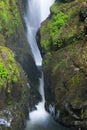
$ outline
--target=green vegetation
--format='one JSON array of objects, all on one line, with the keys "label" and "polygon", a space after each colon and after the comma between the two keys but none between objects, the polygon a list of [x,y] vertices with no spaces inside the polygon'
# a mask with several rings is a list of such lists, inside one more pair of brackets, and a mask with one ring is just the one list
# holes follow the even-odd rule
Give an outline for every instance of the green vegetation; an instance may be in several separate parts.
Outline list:
[{"label": "green vegetation", "polygon": [[0,45],[0,87],[6,85],[4,84],[12,83],[16,83],[18,81],[19,73],[18,69],[17,64],[15,61],[12,53],[11,50],[7,49],[8,48],[2,47]]},{"label": "green vegetation", "polygon": [[19,22],[20,22],[18,18],[19,18],[18,7],[17,9],[16,1],[12,0],[0,0],[0,32],[6,33],[6,35],[9,35],[13,33],[14,27],[14,26],[18,27],[19,26]]},{"label": "green vegetation", "polygon": [[66,68],[68,66],[67,59],[65,58],[63,59],[61,59],[54,67],[52,72],[53,72],[54,75],[59,68],[60,67],[64,65]]},{"label": "green vegetation", "polygon": [[[68,44],[69,44],[69,40],[72,40],[72,44],[74,40],[75,44],[81,36],[84,30],[84,26],[82,26],[81,22],[79,20],[79,9],[80,11],[79,7],[81,6],[81,2],[79,2],[79,0],[76,3],[75,1],[68,3],[61,3],[58,1],[57,0],[51,8],[52,15],[44,22],[43,22],[42,26],[40,30],[41,34],[41,44],[43,49],[48,52],[53,50],[57,50],[59,48],[64,46]],[[75,38],[76,36],[76,40],[74,39],[73,41],[73,37]],[[53,49],[54,48],[55,48],[57,49]]]},{"label": "green vegetation", "polygon": [[[67,16],[64,12],[61,11],[58,11],[56,15],[54,15],[52,21],[49,22],[49,28],[48,26],[49,30],[47,30],[49,35],[48,39],[45,40],[45,38],[42,42],[42,47],[46,49],[47,51],[48,49],[48,44],[47,44],[51,38],[51,40],[56,39],[57,39],[58,35],[61,33],[62,29],[65,25],[68,18],[68,14]],[[42,26],[42,32],[46,31]],[[56,43],[57,42],[53,43],[56,44]],[[49,38],[50,38],[50,39],[49,40]],[[60,46],[60,45],[59,44],[59,46]]]},{"label": "green vegetation", "polygon": [[57,16],[56,14],[53,18],[53,22],[51,23],[50,23],[49,27],[50,31],[49,29],[50,32],[50,36],[52,37],[55,37],[60,34],[61,30],[65,25],[68,18],[68,16],[64,13],[62,11],[58,11]]},{"label": "green vegetation", "polygon": [[[59,121],[66,125],[68,125],[73,126],[76,120],[77,124],[78,125],[74,127],[86,129],[87,127],[87,121],[85,120],[87,117],[87,93],[86,95],[87,87],[87,68],[87,18],[83,21],[81,21],[80,17],[85,18],[83,17],[87,17],[87,10],[83,10],[84,8],[87,9],[87,4],[85,0],[78,0],[67,3],[61,3],[57,0],[51,8],[52,15],[44,22],[43,23],[40,31],[41,33],[41,43],[45,53],[44,54],[44,60],[45,84],[47,85],[45,88],[47,103],[48,107],[50,103],[49,102],[54,101],[56,105],[56,110],[60,110],[61,112],[60,116],[58,120]],[[75,119],[76,118],[72,115],[75,115],[80,118],[80,122]],[[82,15],[81,13],[81,8],[83,11]],[[81,14],[82,16],[79,15]]]},{"label": "green vegetation", "polygon": [[[80,39],[82,40],[78,40],[78,44],[71,44],[55,52],[53,52],[49,57],[45,56],[46,59],[44,61],[45,70],[44,71],[46,75],[45,79],[46,83],[51,90],[51,94],[54,94],[55,99],[53,98],[55,100],[55,104],[57,104],[57,108],[58,110],[60,106],[60,110],[65,113],[61,108],[64,108],[64,104],[68,103],[74,108],[75,106],[74,113],[83,118],[84,119],[87,117],[87,105],[85,106],[83,105],[87,104],[87,93],[86,95],[87,87],[87,77],[86,79],[87,71],[87,40],[83,39],[85,40]],[[69,114],[61,116],[62,117],[62,121],[64,124],[64,118],[66,118],[69,120],[68,122],[69,124],[73,122],[73,118],[70,122],[71,117],[70,119]],[[87,128],[87,123],[84,121],[85,122],[80,122],[82,123],[81,126],[85,126],[83,127]],[[82,105],[83,113],[79,113],[77,114],[77,110],[79,111],[81,109],[80,105]],[[50,104],[50,99],[48,94],[49,92],[46,95],[48,99],[49,97],[48,101]],[[65,119],[65,124],[67,124],[67,122]],[[48,91],[50,91],[46,89],[48,88],[44,88]],[[50,81],[52,81],[51,83],[50,85]]]}]

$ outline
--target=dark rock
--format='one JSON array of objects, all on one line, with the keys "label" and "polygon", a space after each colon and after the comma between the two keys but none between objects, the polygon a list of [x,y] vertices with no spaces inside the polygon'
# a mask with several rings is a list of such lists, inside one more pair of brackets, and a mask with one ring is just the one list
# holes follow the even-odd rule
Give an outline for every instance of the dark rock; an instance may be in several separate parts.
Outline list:
[{"label": "dark rock", "polygon": [[87,7],[82,7],[79,13],[79,15],[80,21],[84,22],[87,16]]},{"label": "dark rock", "polygon": [[59,1],[64,3],[69,2],[75,1],[73,0],[59,0]]},{"label": "dark rock", "polygon": [[86,36],[87,34],[87,25],[84,26],[84,32]]}]

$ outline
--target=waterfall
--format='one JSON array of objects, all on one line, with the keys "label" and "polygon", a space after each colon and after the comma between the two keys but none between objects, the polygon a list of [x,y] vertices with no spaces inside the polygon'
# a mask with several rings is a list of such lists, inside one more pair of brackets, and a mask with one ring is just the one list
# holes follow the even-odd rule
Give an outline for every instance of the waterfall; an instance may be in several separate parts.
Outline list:
[{"label": "waterfall", "polygon": [[[36,38],[36,33],[38,29],[40,26],[41,22],[47,18],[50,13],[50,10],[49,9],[52,4],[53,4],[54,0],[29,0],[27,1],[26,14],[24,16],[25,24],[26,22],[27,32],[27,39],[31,48],[33,56],[34,56],[34,59],[37,66],[42,66],[42,58],[39,50],[37,45]],[[34,121],[36,116],[38,113],[38,117],[40,116],[44,118],[45,117],[45,119],[48,115],[44,108],[45,99],[44,96],[45,98],[44,93],[44,88],[43,73],[41,77],[39,80],[39,91],[42,97],[42,102],[41,102],[36,106],[37,110],[30,113],[29,115],[31,122],[33,119]],[[44,114],[45,116],[43,116]]]},{"label": "waterfall", "polygon": [[[37,66],[42,66],[42,58],[39,50],[37,45],[36,38],[36,31],[37,33],[39,26],[40,28],[41,22],[42,22],[48,17],[50,13],[50,9],[49,9],[52,4],[53,4],[54,0],[27,0],[26,14],[24,16],[25,21],[27,29],[27,39],[31,48],[34,59]],[[40,82],[39,91],[42,97],[42,101],[44,105],[45,102],[44,93],[44,88],[43,77],[43,73],[42,76],[39,80]]]},{"label": "waterfall", "polygon": [[[32,53],[36,64],[38,66],[36,67],[41,66],[42,66],[42,58],[39,50],[37,45],[36,38],[36,32],[37,32],[39,27],[40,27],[41,22],[42,22],[48,17],[50,13],[50,9],[49,9],[52,4],[53,4],[55,0],[27,0],[27,7],[26,12],[24,17],[27,29],[27,33],[26,33],[29,44],[31,48]],[[26,126],[25,130],[57,130],[61,128],[60,125],[56,124],[52,118],[45,110],[44,105],[45,101],[44,90],[44,82],[43,73],[42,71],[42,75],[39,79],[39,90],[38,90],[40,93],[42,97],[42,101],[37,104],[36,106],[37,110],[35,110],[29,113],[29,119],[30,120],[26,121]],[[60,129],[62,130],[66,130],[65,127],[64,129]]]},{"label": "waterfall", "polygon": [[28,0],[27,2],[26,13],[24,17],[27,29],[27,38],[33,54],[35,62],[37,66],[41,66],[42,64],[42,58],[39,50],[37,44],[35,37],[36,37],[36,33],[38,29],[40,26],[41,22],[47,18],[50,13],[49,7],[53,4],[54,0]]}]

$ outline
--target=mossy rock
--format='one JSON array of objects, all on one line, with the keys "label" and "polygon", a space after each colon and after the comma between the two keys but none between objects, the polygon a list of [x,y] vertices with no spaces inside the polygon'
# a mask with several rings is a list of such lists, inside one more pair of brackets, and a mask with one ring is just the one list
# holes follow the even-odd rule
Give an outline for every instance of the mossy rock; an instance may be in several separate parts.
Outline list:
[{"label": "mossy rock", "polygon": [[[15,61],[14,57],[14,53],[9,49],[5,47],[0,46],[0,112],[4,110],[7,110],[11,112],[13,118],[11,124],[10,128],[9,129],[13,130],[17,129],[18,130],[23,130],[24,124],[24,120],[26,116],[26,112],[28,112],[29,93],[29,90],[27,86],[27,80],[23,70],[21,66]],[[8,128],[6,126],[2,125],[0,128],[7,130]]]},{"label": "mossy rock", "polygon": [[[64,124],[66,125],[75,126],[75,122],[79,119],[77,119],[74,117],[73,116],[74,114],[78,116],[80,121],[80,124],[78,121],[77,127],[80,127],[87,128],[87,120],[84,119],[87,119],[87,93],[86,95],[87,89],[87,49],[87,44],[86,40],[82,41],[79,41],[79,43],[70,45],[56,52],[46,56],[45,54],[44,62],[45,82],[46,98],[49,105],[51,102],[51,101],[55,102],[56,106],[56,110],[60,110],[60,117],[58,120]],[[69,107],[67,108],[71,110],[69,111],[68,112],[66,105],[67,103],[72,107]],[[51,90],[50,91],[50,92],[47,91]],[[68,125],[67,123],[68,120]],[[69,114],[66,114],[67,113]]]},{"label": "mossy rock", "polygon": [[3,36],[0,32],[0,46],[3,45],[1,46],[5,46],[6,40],[5,42],[4,34]]},{"label": "mossy rock", "polygon": [[13,55],[12,51],[5,47],[0,46],[0,87],[6,86],[6,84],[11,83],[16,83],[18,81],[19,77],[19,73],[17,65],[16,61],[15,63],[14,54]]},{"label": "mossy rock", "polygon": [[20,24],[20,17],[19,19],[20,16],[17,4],[17,0],[13,1],[15,0],[10,0],[12,1],[8,0],[4,1],[5,0],[1,0],[0,3],[0,32],[6,35],[7,36],[8,36],[12,34],[13,34],[13,32],[14,28],[19,26]]},{"label": "mossy rock", "polygon": [[[79,13],[83,5],[84,1],[85,0],[76,0],[78,1],[74,1],[67,3],[62,3],[58,1],[55,1],[55,2],[51,8],[51,15],[47,20],[43,22],[41,27],[40,29],[41,39],[40,37],[41,43],[41,45],[44,51],[46,52],[58,50],[58,49],[67,45],[68,45],[70,40],[73,41],[73,37],[75,38],[74,42],[77,42],[79,37],[80,39],[81,37],[84,33],[84,22],[82,25],[82,22],[80,20]],[[86,4],[87,6],[87,3]]]},{"label": "mossy rock", "polygon": [[[84,0],[77,0],[70,2],[60,2],[60,0],[56,0],[52,7],[51,8],[51,14],[47,20],[42,23],[42,27],[40,29],[41,46],[45,53],[44,54],[44,60],[43,64],[44,66],[45,82],[46,104],[47,109],[49,109],[49,105],[52,103],[56,104],[55,105],[55,109],[56,117],[59,112],[60,110],[60,114],[59,117],[54,118],[58,121],[66,125],[67,126],[73,126],[77,128],[77,129],[82,128],[85,130],[87,129],[87,93],[86,95],[87,89],[87,35],[86,37],[87,30],[86,23],[87,25],[86,12],[87,2]],[[84,21],[81,21],[80,14],[80,13],[84,13],[82,14],[84,17]]]}]

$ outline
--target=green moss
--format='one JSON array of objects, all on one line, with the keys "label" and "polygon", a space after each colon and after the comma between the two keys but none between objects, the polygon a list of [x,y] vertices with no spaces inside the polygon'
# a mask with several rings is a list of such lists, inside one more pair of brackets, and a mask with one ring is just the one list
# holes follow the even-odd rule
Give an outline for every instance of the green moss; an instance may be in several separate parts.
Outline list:
[{"label": "green moss", "polygon": [[10,94],[11,92],[11,91],[8,87],[7,93]]},{"label": "green moss", "polygon": [[[78,0],[79,1],[75,1],[67,3],[61,3],[58,1],[57,0],[51,8],[52,15],[44,22],[43,22],[42,26],[40,30],[41,34],[41,44],[45,51],[52,51],[50,50],[54,51],[51,49],[56,47],[56,50],[68,44],[69,44],[69,40],[70,40],[75,43],[77,43],[78,39],[80,39],[83,35],[82,33],[84,32],[84,28],[80,26],[82,26],[82,24],[79,20],[79,14],[80,8],[82,4],[82,1]],[[77,37],[74,39],[72,38]]]},{"label": "green moss", "polygon": [[53,68],[53,71],[51,72],[55,73],[61,66],[63,66],[67,67],[68,66],[67,61],[67,59],[65,57],[64,59],[60,59],[60,61],[56,64],[55,65]]},{"label": "green moss", "polygon": [[12,51],[7,48],[3,47],[0,46],[0,86],[3,86],[8,83],[13,83],[11,82],[16,83],[17,82],[19,77],[19,73],[17,65],[14,59]]},{"label": "green moss", "polygon": [[83,113],[83,116],[86,117],[87,117],[87,107],[86,107]]},{"label": "green moss", "polygon": [[18,27],[19,25],[19,21],[20,23],[19,18],[19,14],[18,9],[16,3],[17,2],[13,0],[9,1],[11,0],[4,0],[6,1],[2,0],[0,2],[0,32],[6,33],[6,35],[9,35],[13,33],[14,27],[14,26]]},{"label": "green moss", "polygon": [[[50,55],[47,54],[49,53],[45,53],[44,60],[45,84],[48,86],[44,89],[46,89],[46,98],[47,96],[48,103],[50,103],[50,99],[49,97],[52,96],[52,100],[54,101],[56,105],[58,110],[60,109],[64,114],[60,116],[62,122],[65,124],[71,125],[72,124],[73,125],[76,119],[74,118],[73,118],[72,114],[68,115],[70,113],[66,114],[65,113],[65,109],[64,107],[66,103],[70,104],[70,108],[72,112],[83,119],[84,119],[80,124],[82,128],[87,128],[87,121],[84,120],[87,116],[87,107],[84,105],[87,104],[87,93],[86,95],[87,87],[87,68],[87,38],[84,34],[84,29],[83,31],[84,23],[80,22],[79,19],[79,11],[83,4],[80,2],[84,2],[82,0],[78,0],[73,2],[65,4],[63,3],[56,2],[51,9],[52,13],[51,17],[50,17],[42,24],[41,33],[41,42],[42,44],[44,39],[44,43],[48,44],[44,46],[44,47],[45,51],[50,52]],[[49,32],[50,32],[50,24],[56,23],[54,22],[56,21],[52,19],[57,16],[57,11],[61,11],[67,16],[64,25],[63,22],[59,23],[60,25],[60,32],[56,34],[56,31],[55,31],[51,33],[55,33],[55,35],[52,37]],[[54,50],[53,49],[52,47],[57,47],[61,47],[62,43],[64,45],[63,40],[65,40],[65,45],[64,47],[60,49],[58,48]],[[50,44],[55,45],[50,48]],[[45,42],[45,37],[48,41],[49,42]],[[51,91],[52,92],[48,92],[49,90],[47,89],[48,87]],[[80,112],[82,106],[83,108],[83,113],[81,110]],[[46,47],[47,45],[48,49],[48,51]],[[57,23],[56,27],[58,27]],[[50,81],[52,81],[51,83],[50,85]],[[48,94],[50,93],[50,96]],[[61,109],[64,108],[64,110]],[[55,29],[55,25],[54,28]]]},{"label": "green moss", "polygon": [[55,37],[55,35],[59,35],[61,31],[62,27],[64,27],[66,23],[66,21],[68,17],[66,14],[61,11],[58,11],[57,13],[53,18],[52,24],[51,22],[49,26],[50,31],[50,35],[51,37]]},{"label": "green moss", "polygon": [[80,104],[82,102],[78,97],[78,96],[74,98],[71,102],[71,104],[76,105]]},{"label": "green moss", "polygon": [[74,76],[71,78],[72,85],[74,86],[78,85],[78,84],[80,81],[80,76],[78,74]]},{"label": "green moss", "polygon": [[0,45],[5,45],[5,41],[6,42],[4,37],[5,36],[0,33]]},{"label": "green moss", "polygon": [[13,80],[12,78],[13,83],[16,83],[18,79],[17,80],[17,76],[13,76]]},{"label": "green moss", "polygon": [[57,11],[57,14],[53,16],[52,22],[51,20],[49,23],[49,27],[48,28],[50,29],[47,30],[43,28],[45,27],[42,27],[42,32],[47,32],[49,35],[49,37],[42,40],[42,47],[46,49],[46,50],[50,50],[48,49],[47,49],[49,45],[48,46],[48,41],[50,44],[50,37],[52,40],[57,39],[57,36],[61,33],[62,29],[65,25],[68,18],[68,17],[65,13],[61,11]]}]

